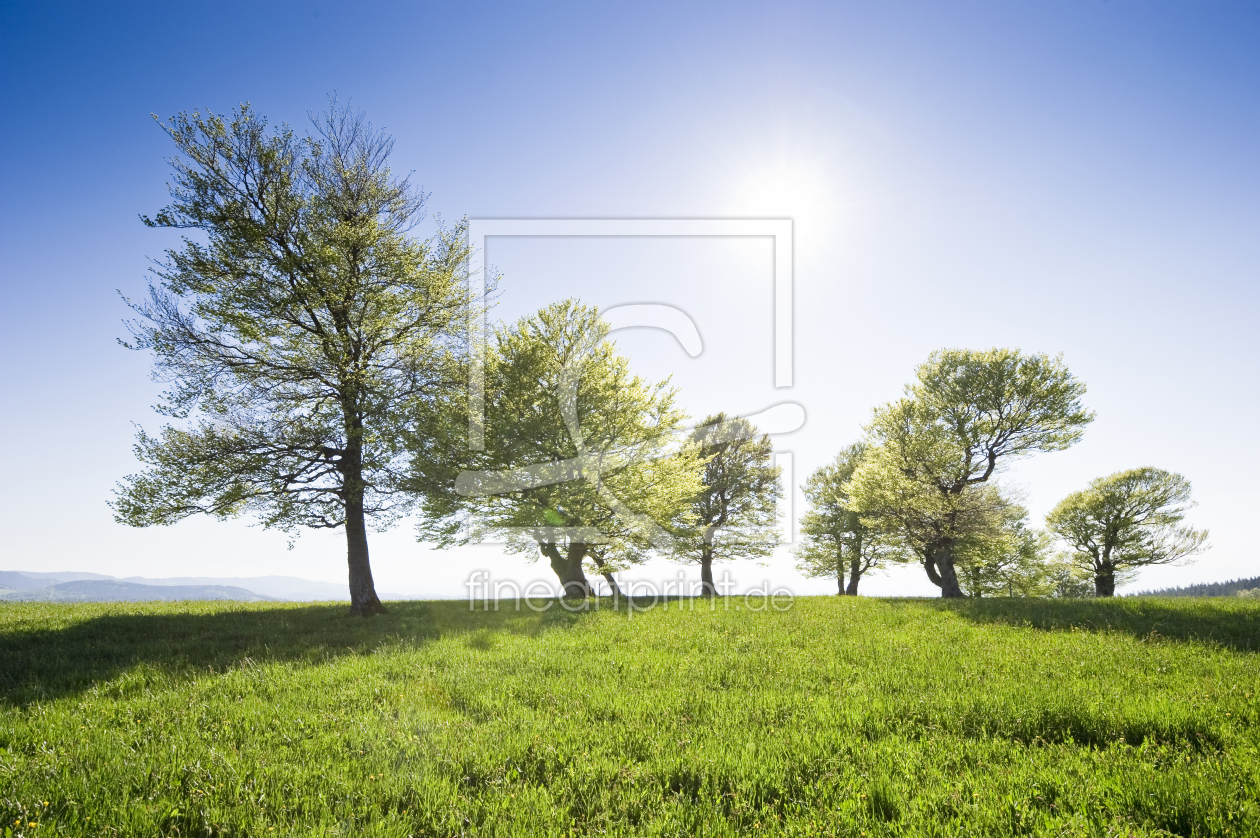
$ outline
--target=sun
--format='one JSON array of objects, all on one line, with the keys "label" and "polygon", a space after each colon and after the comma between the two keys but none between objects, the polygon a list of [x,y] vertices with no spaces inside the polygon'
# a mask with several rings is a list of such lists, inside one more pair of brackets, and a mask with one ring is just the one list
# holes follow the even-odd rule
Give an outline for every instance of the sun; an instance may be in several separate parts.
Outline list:
[{"label": "sun", "polygon": [[833,207],[833,198],[828,187],[827,179],[819,168],[800,163],[787,161],[749,170],[736,178],[732,198],[734,211],[739,215],[757,217],[785,217],[797,220],[818,219],[831,214]]}]

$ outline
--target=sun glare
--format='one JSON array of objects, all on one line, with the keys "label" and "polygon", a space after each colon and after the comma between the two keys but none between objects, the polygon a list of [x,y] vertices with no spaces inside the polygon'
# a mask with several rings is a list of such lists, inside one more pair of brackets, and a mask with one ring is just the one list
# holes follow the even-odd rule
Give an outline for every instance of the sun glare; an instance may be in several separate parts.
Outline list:
[{"label": "sun glare", "polygon": [[733,200],[735,210],[739,215],[759,217],[787,217],[797,219],[815,219],[829,214],[832,209],[832,200],[825,177],[817,169],[796,164],[785,163],[750,172],[737,180]]}]

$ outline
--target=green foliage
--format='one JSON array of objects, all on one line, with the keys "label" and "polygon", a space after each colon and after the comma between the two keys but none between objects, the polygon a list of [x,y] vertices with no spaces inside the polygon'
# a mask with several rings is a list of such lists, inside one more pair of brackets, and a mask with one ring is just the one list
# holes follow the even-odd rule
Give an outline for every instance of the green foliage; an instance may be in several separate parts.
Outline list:
[{"label": "green foliage", "polygon": [[702,485],[679,522],[674,557],[708,566],[714,561],[738,558],[759,558],[769,556],[779,541],[777,504],[782,494],[779,482],[780,469],[773,465],[773,447],[768,435],[760,434],[747,419],[719,413],[708,417],[690,435],[688,444],[703,464]]},{"label": "green foliage", "polygon": [[700,490],[701,459],[693,446],[676,446],[685,418],[667,381],[651,385],[630,372],[628,361],[605,339],[609,329],[596,310],[569,299],[496,331],[485,360],[485,450],[463,452],[455,492],[432,496],[425,504],[421,536],[443,546],[496,536],[508,538],[509,549],[533,552],[536,546],[556,564],[556,549],[580,564],[591,544],[610,544],[600,553],[615,561],[636,562],[652,547],[672,547],[672,539],[662,524],[674,520]]},{"label": "green foliage", "polygon": [[1245,836],[1260,833],[1259,609],[1253,601],[1184,599],[907,601],[830,597],[799,599],[783,613],[743,600],[677,603],[631,614],[592,602],[586,611],[476,610],[461,602],[399,603],[372,622],[348,618],[341,605],[255,604],[0,605],[0,818],[17,835],[584,835],[1142,836]]},{"label": "green foliage", "polygon": [[246,104],[229,117],[183,113],[166,128],[183,157],[174,160],[173,202],[145,224],[198,231],[203,236],[169,252],[145,303],[136,303],[132,347],[154,353],[156,379],[170,384],[158,411],[176,419],[192,419],[185,427],[165,426],[157,437],[140,430],[134,452],[146,470],[125,478],[112,504],[118,521],[134,526],[165,525],[199,512],[223,518],[252,513],[264,526],[284,529],[346,527],[350,544],[353,599],[359,608],[361,592],[376,604],[367,569],[365,517],[385,526],[412,507],[414,496],[398,491],[405,461],[403,434],[420,405],[457,384],[470,303],[462,276],[467,247],[463,225],[419,243],[408,232],[420,217],[423,198],[387,167],[392,140],[374,132],[362,117],[334,104],[311,138],[298,139],[288,127],[273,132]]},{"label": "green foliage", "polygon": [[[807,577],[836,577],[839,592],[856,595],[858,583],[862,575],[887,563],[911,561],[913,557],[893,532],[883,531],[863,521],[853,506],[846,487],[868,451],[866,443],[860,441],[843,448],[833,462],[818,469],[807,480],[802,489],[810,507],[801,518],[799,529],[801,538],[795,550],[799,570]],[[845,582],[846,573],[850,576],[847,588]]]},{"label": "green foliage", "polygon": [[1087,573],[1082,572],[1072,561],[1071,557],[1057,552],[1049,562],[1049,576],[1053,586],[1050,596],[1062,598],[1088,598],[1095,596],[1095,587],[1092,577]]},{"label": "green foliage", "polygon": [[916,371],[917,383],[907,386],[907,395],[924,408],[923,417],[948,431],[952,443],[964,457],[951,463],[953,468],[936,472],[941,478],[972,482],[991,476],[1000,459],[1023,456],[1037,452],[1064,450],[1077,442],[1094,415],[1079,404],[1086,386],[1072,376],[1059,357],[1051,358],[1042,354],[1026,355],[1011,349],[938,350]]},{"label": "green foliage", "polygon": [[1007,497],[993,484],[971,490],[975,496],[984,500],[984,517],[955,544],[954,555],[960,582],[967,596],[1050,596],[1056,592],[1056,567],[1051,557],[1052,539],[1049,534],[1029,526],[1027,509]]},{"label": "green foliage", "polygon": [[921,556],[929,576],[945,596],[961,596],[953,565],[954,543],[986,525],[988,500],[974,488],[990,480],[1008,461],[1040,451],[1062,450],[1078,440],[1093,416],[1079,404],[1086,387],[1069,373],[1061,359],[1004,349],[984,350],[940,350],[916,370],[917,382],[907,386],[904,399],[877,408],[867,430],[871,448],[846,488],[852,504],[869,526],[885,532],[896,531]]},{"label": "green foliage", "polygon": [[1142,566],[1180,562],[1206,549],[1208,532],[1178,525],[1192,506],[1190,482],[1181,475],[1150,467],[1120,472],[1092,481],[1086,489],[1072,494],[1062,500],[1047,517],[1048,528],[1070,546],[1072,559],[1081,569],[1094,575],[1099,596],[1113,596],[1115,584]]}]

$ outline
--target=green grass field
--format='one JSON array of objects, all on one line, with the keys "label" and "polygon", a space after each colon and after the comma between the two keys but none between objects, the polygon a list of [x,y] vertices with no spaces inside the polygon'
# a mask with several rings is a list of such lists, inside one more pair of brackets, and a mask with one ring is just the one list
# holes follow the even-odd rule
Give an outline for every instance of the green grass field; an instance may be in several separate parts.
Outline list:
[{"label": "green grass field", "polygon": [[1260,835],[1260,602],[1215,600],[964,601],[808,598],[781,612],[748,610],[741,601],[673,604],[637,613],[505,610],[471,613],[464,602],[394,603],[389,615],[367,620],[347,616],[343,604],[0,604],[0,814],[5,835],[250,836],[303,835],[959,835]]}]

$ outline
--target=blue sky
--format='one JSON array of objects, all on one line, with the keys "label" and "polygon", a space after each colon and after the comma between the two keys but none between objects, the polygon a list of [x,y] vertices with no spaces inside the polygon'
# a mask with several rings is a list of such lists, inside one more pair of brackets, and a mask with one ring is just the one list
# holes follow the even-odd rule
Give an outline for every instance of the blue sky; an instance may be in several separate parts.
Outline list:
[{"label": "blue sky", "polygon": [[[0,4],[0,289],[0,386],[7,478],[0,486],[5,568],[167,576],[287,573],[336,582],[345,577],[343,544],[333,535],[305,537],[289,552],[281,535],[209,520],[138,532],[114,524],[105,505],[112,483],[131,470],[132,422],[157,427],[147,359],[116,346],[126,312],[115,292],[139,293],[149,261],[176,240],[136,220],[164,205],[170,141],[150,119],[200,107],[224,112],[246,99],[274,121],[301,127],[335,90],[398,138],[393,162],[431,193],[430,209],[447,217],[793,217],[795,225],[795,387],[775,391],[769,373],[770,252],[764,240],[493,240],[487,255],[504,274],[500,317],[517,317],[556,297],[576,295],[599,305],[651,301],[681,305],[698,321],[707,349],[697,361],[644,332],[620,341],[644,375],[673,375],[693,413],[753,411],[785,399],[805,405],[807,426],[777,444],[794,455],[799,479],[857,436],[873,405],[894,397],[927,353],[942,346],[1013,346],[1065,355],[1099,417],[1076,449],[1021,462],[1005,479],[1024,490],[1038,519],[1063,495],[1110,471],[1150,464],[1186,473],[1200,503],[1193,520],[1212,529],[1214,548],[1194,566],[1148,571],[1137,587],[1260,574],[1250,525],[1259,502],[1256,363],[1260,356],[1260,3],[1108,2],[661,4],[199,4],[142,5]],[[372,543],[379,589],[454,595],[472,566],[525,579],[544,570],[486,548],[438,554],[416,544],[406,526]],[[768,578],[806,592],[831,588],[797,579],[785,554],[766,568],[738,567],[744,584]],[[870,592],[933,593],[912,571],[871,580]]]}]

